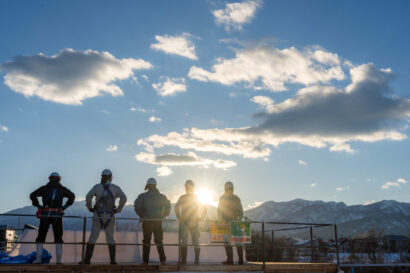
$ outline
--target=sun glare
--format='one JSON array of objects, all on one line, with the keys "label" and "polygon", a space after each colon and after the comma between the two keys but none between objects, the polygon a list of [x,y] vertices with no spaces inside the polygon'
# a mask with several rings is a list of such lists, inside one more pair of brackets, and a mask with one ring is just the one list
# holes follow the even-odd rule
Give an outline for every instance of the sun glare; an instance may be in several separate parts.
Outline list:
[{"label": "sun glare", "polygon": [[204,188],[196,191],[195,193],[197,196],[199,201],[204,204],[216,206],[217,205],[217,201],[215,199],[214,192],[213,190],[205,189]]}]

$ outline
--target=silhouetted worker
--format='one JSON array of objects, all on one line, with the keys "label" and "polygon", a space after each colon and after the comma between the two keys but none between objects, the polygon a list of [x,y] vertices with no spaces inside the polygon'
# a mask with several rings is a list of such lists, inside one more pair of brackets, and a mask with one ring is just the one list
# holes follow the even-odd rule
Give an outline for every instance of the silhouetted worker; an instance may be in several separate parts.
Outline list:
[{"label": "silhouetted worker", "polygon": [[[36,259],[34,263],[41,263],[43,248],[43,244],[45,241],[50,224],[52,224],[54,236],[56,252],[56,264],[62,264],[63,222],[62,216],[64,215],[63,211],[73,204],[75,197],[74,193],[73,193],[65,187],[60,184],[61,176],[56,172],[52,172],[49,177],[49,181],[46,185],[39,188],[30,194],[30,198],[34,207],[38,207],[37,216],[40,220],[40,223],[38,232],[38,236],[36,240]],[[42,205],[38,202],[38,197],[42,197]],[[65,205],[62,205],[63,201],[63,198],[67,198]]]},{"label": "silhouetted worker", "polygon": [[[231,221],[238,221],[242,220],[243,214],[243,208],[241,203],[240,198],[233,193],[234,187],[232,182],[226,182],[224,186],[225,193],[220,197],[218,206],[217,210],[217,214],[218,220],[222,222],[227,224]],[[222,264],[233,264],[233,250],[230,242],[225,242],[225,248],[227,256],[227,260]],[[239,264],[243,264],[243,247],[237,244],[237,250],[239,258]]]},{"label": "silhouetted worker", "polygon": [[161,264],[166,264],[166,258],[163,243],[163,236],[162,219],[169,215],[171,206],[170,202],[164,194],[161,194],[157,188],[157,181],[153,178],[148,178],[145,188],[146,192],[139,195],[134,204],[135,211],[142,220],[143,238],[143,263],[148,265],[149,261],[150,247],[152,234],[154,234],[154,241],[156,245],[160,259]]},{"label": "silhouetted worker", "polygon": [[192,243],[194,245],[195,259],[195,264],[199,264],[199,258],[200,254],[199,241],[200,233],[199,222],[205,218],[206,214],[206,207],[201,204],[198,199],[194,192],[195,186],[193,180],[187,180],[185,184],[185,188],[186,194],[182,195],[178,200],[175,206],[175,214],[179,221],[180,252],[181,256],[181,264],[186,264],[187,254],[188,233],[192,234],[191,235]]},{"label": "silhouetted worker", "polygon": [[[89,211],[93,213],[94,215],[92,222],[91,232],[85,253],[84,264],[90,264],[96,242],[99,236],[101,229],[104,229],[106,238],[108,244],[110,260],[110,264],[116,264],[115,255],[116,257],[116,248],[114,236],[115,224],[115,214],[121,212],[128,199],[119,186],[111,183],[113,178],[112,173],[109,169],[105,169],[101,175],[101,183],[95,185],[86,195],[86,205]],[[121,199],[120,200],[117,208],[115,203],[117,198]],[[92,201],[95,196],[95,203],[93,206]]]}]

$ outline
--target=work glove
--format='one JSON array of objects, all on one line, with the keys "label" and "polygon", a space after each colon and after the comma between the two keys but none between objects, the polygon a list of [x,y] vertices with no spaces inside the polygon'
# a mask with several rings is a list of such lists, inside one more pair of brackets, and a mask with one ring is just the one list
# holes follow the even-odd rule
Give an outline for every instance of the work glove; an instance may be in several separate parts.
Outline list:
[{"label": "work glove", "polygon": [[62,209],[64,212],[69,206],[67,204],[63,206]]},{"label": "work glove", "polygon": [[89,208],[89,210],[92,214],[93,213],[95,212],[95,208]]},{"label": "work glove", "polygon": [[116,209],[114,206],[113,211],[114,214],[119,213],[119,210],[118,212],[117,207]]}]

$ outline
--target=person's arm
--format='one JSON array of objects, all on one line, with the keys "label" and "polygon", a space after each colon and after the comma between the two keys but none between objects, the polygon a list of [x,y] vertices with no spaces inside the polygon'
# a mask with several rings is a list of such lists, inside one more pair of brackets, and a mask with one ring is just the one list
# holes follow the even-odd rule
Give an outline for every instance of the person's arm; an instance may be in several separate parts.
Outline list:
[{"label": "person's arm", "polygon": [[171,203],[165,195],[163,195],[164,199],[164,203],[163,218],[167,217],[170,213],[171,207]]},{"label": "person's arm", "polygon": [[243,216],[243,207],[241,203],[241,201],[239,197],[238,196],[236,201],[237,205],[236,203],[237,208],[237,212],[239,220],[242,220]]},{"label": "person's arm", "polygon": [[40,204],[38,200],[38,197],[42,196],[43,192],[43,187],[41,187],[31,193],[30,196],[31,202],[32,200],[32,205],[36,207],[40,208]]},{"label": "person's arm", "polygon": [[181,202],[182,196],[180,197],[179,198],[176,204],[175,205],[174,210],[177,220],[180,216],[180,209],[182,201]]},{"label": "person's arm", "polygon": [[143,197],[141,193],[134,202],[134,209],[137,215],[141,218],[143,218]]},{"label": "person's arm", "polygon": [[74,203],[75,198],[75,194],[68,189],[64,187],[63,188],[63,199],[64,197],[68,199],[65,204],[62,208],[63,212],[65,210]]},{"label": "person's arm", "polygon": [[95,185],[87,194],[86,197],[86,207],[87,207],[89,211],[94,212],[95,210],[93,206],[92,205],[92,200],[95,195],[96,187]]},{"label": "person's arm", "polygon": [[121,189],[120,187],[117,187],[118,191],[117,192],[117,197],[119,197],[120,198],[118,207],[115,209],[117,213],[121,212],[126,203],[127,199],[126,195],[125,194]]}]

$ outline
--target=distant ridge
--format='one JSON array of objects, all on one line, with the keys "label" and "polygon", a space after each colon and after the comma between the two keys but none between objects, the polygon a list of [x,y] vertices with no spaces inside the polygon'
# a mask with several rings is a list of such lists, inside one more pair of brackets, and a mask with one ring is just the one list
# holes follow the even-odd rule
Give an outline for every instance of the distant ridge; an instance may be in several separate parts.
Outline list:
[{"label": "distant ridge", "polygon": [[[410,236],[410,203],[394,201],[395,200],[385,200],[368,205],[353,205],[349,206],[342,202],[311,201],[299,199],[282,202],[269,201],[263,203],[259,206],[245,211],[245,215],[250,219],[256,221],[277,221],[296,222],[319,223],[334,223],[338,225],[339,236],[354,236],[365,233],[371,229],[382,231],[386,234],[390,234]],[[85,207],[85,201],[78,201],[66,211],[66,215],[91,216]],[[66,229],[81,229],[82,220],[76,219],[64,219],[64,225]],[[118,221],[118,229],[135,230],[138,225],[138,221],[124,221]],[[117,217],[136,217],[134,210],[132,205],[126,205],[124,209]],[[35,214],[36,209],[31,206],[21,208],[10,211],[7,213],[30,214]],[[18,221],[16,217],[6,217],[0,217],[0,224],[7,224],[13,226],[17,226]],[[329,228],[322,228],[323,230],[318,229],[315,235],[326,238],[331,237],[333,230]],[[38,220],[35,218],[29,218],[21,217],[21,224],[26,224],[38,225]],[[208,219],[216,219],[216,208],[208,205]],[[293,234],[302,237],[306,237],[304,233],[298,232]],[[267,225],[267,229],[276,228],[280,228],[276,225],[275,227]],[[173,212],[168,218],[175,219]]]}]

